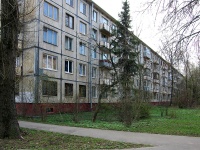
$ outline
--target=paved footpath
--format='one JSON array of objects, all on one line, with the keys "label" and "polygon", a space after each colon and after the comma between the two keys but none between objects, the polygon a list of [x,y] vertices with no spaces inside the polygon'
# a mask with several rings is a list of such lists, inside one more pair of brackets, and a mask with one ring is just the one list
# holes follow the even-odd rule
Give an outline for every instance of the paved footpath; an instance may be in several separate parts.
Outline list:
[{"label": "paved footpath", "polygon": [[21,127],[32,129],[42,130],[61,133],[73,135],[84,136],[98,138],[110,140],[114,141],[131,142],[129,143],[144,144],[151,145],[154,147],[138,148],[134,150],[200,150],[200,138],[198,137],[177,136],[168,135],[154,134],[141,133],[129,132],[120,131],[108,130],[95,129],[87,128],[70,127],[66,126],[51,125],[47,124],[35,123],[31,122],[19,121],[20,128]]}]

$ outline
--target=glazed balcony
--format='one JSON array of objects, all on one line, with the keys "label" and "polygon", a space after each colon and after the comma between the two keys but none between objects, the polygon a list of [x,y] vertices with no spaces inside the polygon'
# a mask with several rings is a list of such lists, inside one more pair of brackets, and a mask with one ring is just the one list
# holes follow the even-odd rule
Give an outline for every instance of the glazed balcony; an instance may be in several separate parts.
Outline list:
[{"label": "glazed balcony", "polygon": [[109,51],[108,50],[110,47],[110,43],[105,41],[100,41],[100,49],[105,51]]},{"label": "glazed balcony", "polygon": [[109,36],[111,35],[111,30],[110,26],[104,23],[101,23],[100,26],[100,31],[106,35]]},{"label": "glazed balcony", "polygon": [[143,54],[144,58],[149,59],[151,59],[151,53],[147,51],[143,51],[145,52]]},{"label": "glazed balcony", "polygon": [[110,84],[112,84],[112,80],[110,79],[100,79],[100,84],[112,85]]}]

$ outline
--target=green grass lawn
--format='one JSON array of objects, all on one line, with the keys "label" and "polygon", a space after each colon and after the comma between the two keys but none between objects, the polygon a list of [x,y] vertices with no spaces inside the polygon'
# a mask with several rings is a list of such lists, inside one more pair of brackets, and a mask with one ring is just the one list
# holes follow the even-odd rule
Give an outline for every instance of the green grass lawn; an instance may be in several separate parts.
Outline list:
[{"label": "green grass lawn", "polygon": [[62,149],[73,150],[79,150],[98,149],[118,149],[133,148],[144,147],[144,145],[134,144],[130,143],[116,142],[110,141],[94,138],[84,137],[69,135],[62,134],[49,132],[26,129],[23,129],[23,133],[24,140],[16,140],[6,139],[4,140],[0,139],[0,149],[2,150],[6,150],[27,149],[48,150],[58,150]]},{"label": "green grass lawn", "polygon": [[[134,122],[131,127],[125,127],[121,122],[117,121],[116,115],[113,111],[109,113],[105,111],[99,114],[99,116],[96,122],[94,124],[91,120],[93,112],[83,112],[79,114],[79,121],[80,122],[76,123],[72,120],[73,116],[72,114],[60,114],[48,116],[44,122],[43,120],[43,123],[62,125],[71,126],[81,127],[92,128],[108,129],[115,130],[119,130],[137,132],[142,132],[153,133],[162,134],[179,135],[196,136],[200,137],[200,109],[187,109],[169,108],[168,112],[168,116],[161,117],[161,108],[159,107],[152,107],[151,112],[151,116],[149,119],[145,119],[138,121],[134,121]],[[37,118],[29,119],[26,118],[27,121],[41,122],[41,118]]]}]

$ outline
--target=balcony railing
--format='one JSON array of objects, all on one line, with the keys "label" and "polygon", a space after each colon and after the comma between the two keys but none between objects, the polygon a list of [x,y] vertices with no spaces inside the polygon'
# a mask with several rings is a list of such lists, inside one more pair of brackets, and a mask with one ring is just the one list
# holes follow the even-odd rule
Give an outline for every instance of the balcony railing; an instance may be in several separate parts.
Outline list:
[{"label": "balcony railing", "polygon": [[110,61],[108,60],[99,60],[99,65],[100,67],[104,67],[108,69],[112,69],[112,65]]},{"label": "balcony railing", "polygon": [[159,85],[159,79],[153,79],[154,84],[155,83],[158,83]]},{"label": "balcony railing", "polygon": [[111,34],[111,30],[110,26],[104,23],[101,23],[100,26],[101,33],[102,32],[105,34],[110,36]]}]

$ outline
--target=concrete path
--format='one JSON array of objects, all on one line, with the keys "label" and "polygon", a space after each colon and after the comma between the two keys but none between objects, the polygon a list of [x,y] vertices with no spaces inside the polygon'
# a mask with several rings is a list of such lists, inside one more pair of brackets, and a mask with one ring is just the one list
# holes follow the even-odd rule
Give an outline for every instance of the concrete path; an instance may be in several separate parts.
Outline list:
[{"label": "concrete path", "polygon": [[126,132],[122,131],[104,130],[98,129],[84,128],[72,127],[64,126],[52,125],[37,123],[27,122],[23,121],[19,121],[19,123],[20,127],[32,129],[42,130],[61,133],[74,135],[91,137],[105,139],[114,141],[131,142],[129,143],[144,144],[151,145],[154,147],[138,148],[136,149],[139,150],[200,150],[200,138],[198,137],[177,136],[168,135],[152,134],[142,133]]}]

